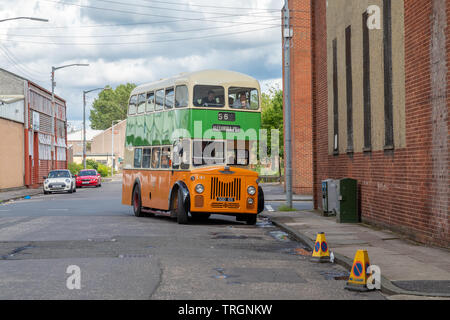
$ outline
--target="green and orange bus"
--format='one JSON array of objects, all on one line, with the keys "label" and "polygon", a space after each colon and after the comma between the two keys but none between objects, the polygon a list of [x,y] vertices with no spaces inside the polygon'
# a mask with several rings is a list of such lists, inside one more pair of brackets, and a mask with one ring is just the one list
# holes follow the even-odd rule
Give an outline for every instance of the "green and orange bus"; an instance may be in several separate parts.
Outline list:
[{"label": "green and orange bus", "polygon": [[251,165],[256,162],[256,150],[261,122],[260,87],[257,80],[241,73],[217,70],[207,70],[198,72],[181,74],[171,78],[139,86],[132,91],[129,102],[123,171],[122,204],[133,206],[134,214],[139,217],[146,213],[166,215],[177,219],[178,223],[187,224],[189,213],[193,219],[207,219],[212,214],[233,215],[239,221],[245,221],[249,224],[255,224],[259,213],[264,209],[264,195],[256,172],[251,169]]}]

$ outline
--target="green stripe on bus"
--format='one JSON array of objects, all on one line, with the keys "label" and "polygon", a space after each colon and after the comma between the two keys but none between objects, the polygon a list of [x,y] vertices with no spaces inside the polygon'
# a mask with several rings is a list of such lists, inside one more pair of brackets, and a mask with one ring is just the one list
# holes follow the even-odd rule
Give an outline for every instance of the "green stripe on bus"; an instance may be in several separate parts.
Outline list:
[{"label": "green stripe on bus", "polygon": [[[207,132],[206,138],[213,136],[217,139],[221,136],[225,139],[226,137],[233,138],[233,132],[227,136],[225,132],[220,133],[212,130],[214,125],[219,125],[220,130],[232,126],[239,126],[241,132],[250,132],[250,135],[236,135],[245,138],[245,140],[259,140],[259,131],[261,123],[261,116],[260,112],[252,112],[225,110],[220,109],[216,110],[186,109],[173,110],[129,117],[127,121],[126,142],[126,147],[133,146],[168,145],[174,142],[172,136],[176,129],[180,129],[185,130],[191,137],[198,138],[203,138]],[[219,112],[224,112],[235,113],[236,117],[236,121],[218,121]]]}]

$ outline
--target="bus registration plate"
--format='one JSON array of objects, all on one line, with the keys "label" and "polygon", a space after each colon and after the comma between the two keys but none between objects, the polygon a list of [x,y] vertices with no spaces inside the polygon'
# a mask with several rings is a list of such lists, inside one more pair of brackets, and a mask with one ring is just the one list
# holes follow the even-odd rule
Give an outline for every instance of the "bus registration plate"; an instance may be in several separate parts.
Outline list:
[{"label": "bus registration plate", "polygon": [[235,200],[234,198],[220,197],[218,197],[217,200],[219,202],[234,202]]},{"label": "bus registration plate", "polygon": [[214,130],[212,131],[228,132],[232,132],[239,133],[240,131],[240,126],[236,125],[227,125],[217,124],[213,124],[212,129]]}]

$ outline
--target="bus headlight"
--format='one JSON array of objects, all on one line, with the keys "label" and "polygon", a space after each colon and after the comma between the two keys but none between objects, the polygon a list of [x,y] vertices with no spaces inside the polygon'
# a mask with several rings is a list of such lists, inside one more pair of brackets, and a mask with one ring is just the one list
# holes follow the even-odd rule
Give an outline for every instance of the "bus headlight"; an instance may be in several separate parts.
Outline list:
[{"label": "bus headlight", "polygon": [[204,186],[201,184],[197,184],[195,188],[195,191],[200,194],[204,192]]},{"label": "bus headlight", "polygon": [[248,197],[247,202],[249,205],[253,205],[254,201],[253,198],[249,198]]},{"label": "bus headlight", "polygon": [[247,189],[248,194],[253,196],[253,194],[254,196],[256,192],[256,188],[252,186],[249,186]]}]

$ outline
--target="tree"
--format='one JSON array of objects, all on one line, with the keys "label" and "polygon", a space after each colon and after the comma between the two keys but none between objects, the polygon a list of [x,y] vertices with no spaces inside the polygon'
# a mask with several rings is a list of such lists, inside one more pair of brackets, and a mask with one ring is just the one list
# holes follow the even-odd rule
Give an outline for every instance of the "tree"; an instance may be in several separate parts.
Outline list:
[{"label": "tree", "polygon": [[271,155],[270,145],[271,147],[271,136],[270,134],[272,129],[276,129],[279,130],[279,156],[283,157],[284,136],[283,117],[283,91],[280,89],[271,88],[269,94],[263,93],[262,96],[262,121],[261,128],[267,130],[268,136],[268,151]]},{"label": "tree", "polygon": [[99,93],[98,97],[94,101],[92,109],[90,113],[91,128],[97,130],[104,130],[111,127],[112,120],[121,120],[126,119],[127,115],[128,102],[131,92],[137,85],[128,83],[125,85],[118,85],[115,90],[104,90]]}]

